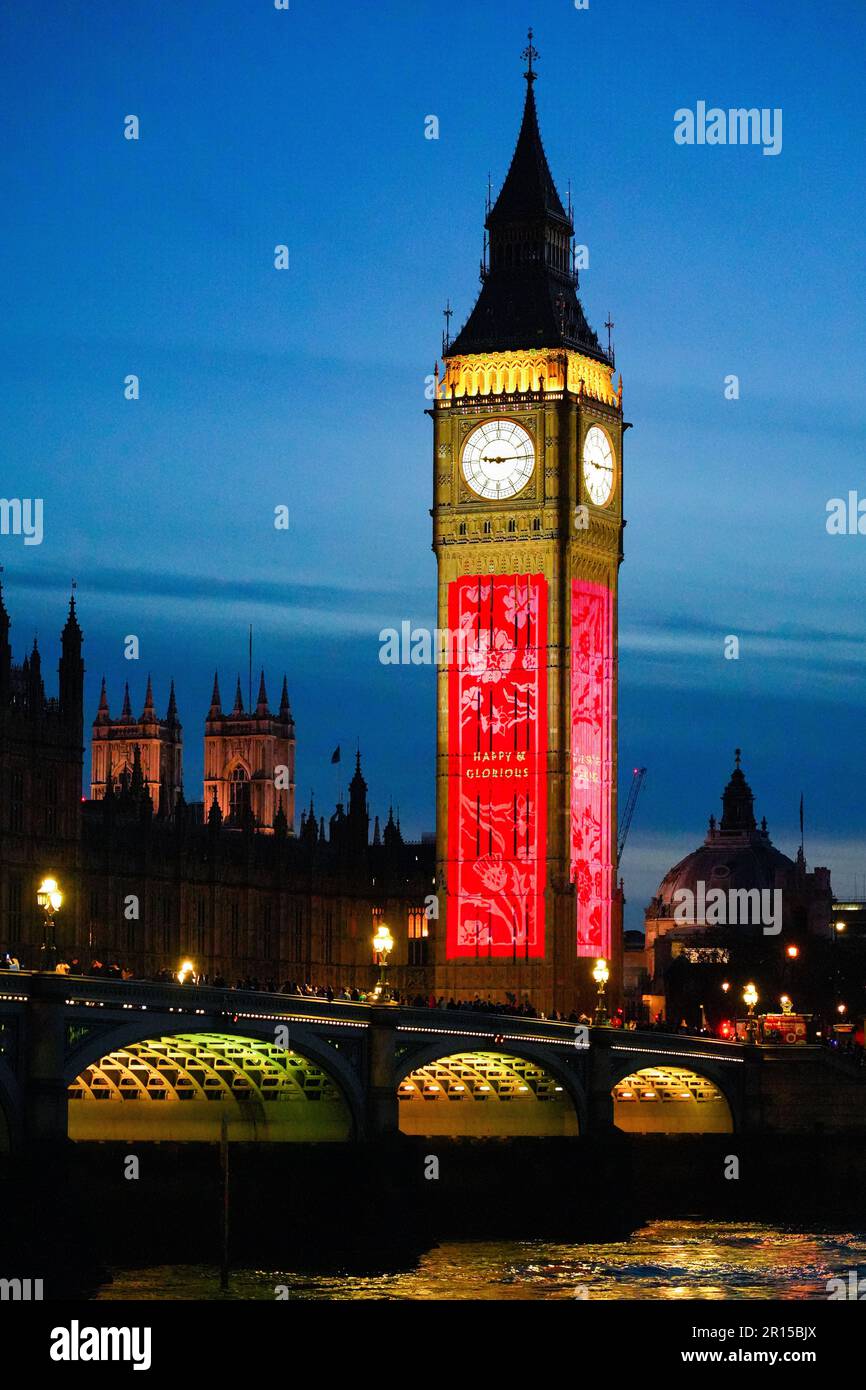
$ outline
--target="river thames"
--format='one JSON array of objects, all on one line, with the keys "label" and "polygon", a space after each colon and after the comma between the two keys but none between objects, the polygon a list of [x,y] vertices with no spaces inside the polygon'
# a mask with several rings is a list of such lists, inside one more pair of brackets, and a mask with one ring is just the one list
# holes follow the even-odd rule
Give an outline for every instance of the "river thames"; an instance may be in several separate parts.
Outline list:
[{"label": "river thames", "polygon": [[609,1243],[567,1244],[530,1241],[445,1241],[421,1257],[413,1268],[395,1273],[309,1275],[292,1268],[232,1271],[229,1292],[220,1292],[218,1270],[204,1265],[158,1266],[140,1270],[118,1269],[97,1294],[98,1300],[366,1300],[602,1300],[828,1300],[828,1281],[866,1268],[866,1233],[861,1231],[802,1229],[792,1226],[698,1220],[675,1220],[648,1223],[627,1240]]}]

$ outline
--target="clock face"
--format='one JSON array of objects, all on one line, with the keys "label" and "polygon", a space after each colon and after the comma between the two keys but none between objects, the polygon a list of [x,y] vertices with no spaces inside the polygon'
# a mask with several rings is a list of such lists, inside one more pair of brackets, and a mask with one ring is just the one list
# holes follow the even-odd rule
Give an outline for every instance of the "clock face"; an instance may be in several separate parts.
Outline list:
[{"label": "clock face", "polygon": [[614,484],[614,458],[610,442],[604,431],[594,424],[588,431],[585,440],[583,454],[583,470],[587,491],[592,502],[599,507],[605,505],[611,497]]},{"label": "clock face", "polygon": [[531,476],[535,465],[535,453],[531,436],[522,426],[511,420],[501,419],[486,422],[472,432],[465,443],[462,458],[463,475],[470,488],[481,497],[494,500],[512,497],[524,488]]}]

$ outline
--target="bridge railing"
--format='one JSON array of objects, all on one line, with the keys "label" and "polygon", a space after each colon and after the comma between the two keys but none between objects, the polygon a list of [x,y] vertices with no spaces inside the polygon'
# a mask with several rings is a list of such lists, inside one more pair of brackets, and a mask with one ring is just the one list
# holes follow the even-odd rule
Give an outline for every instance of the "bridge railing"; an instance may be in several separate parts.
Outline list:
[{"label": "bridge railing", "polygon": [[[313,996],[141,980],[123,980],[86,976],[68,976],[39,972],[4,972],[0,972],[0,994],[64,998],[74,1005],[115,1010],[151,1010],[155,1012],[257,1019],[265,1018],[339,1022],[366,1027],[373,1012],[386,1007],[373,1001],[363,1002]],[[717,1058],[742,1056],[745,1043],[652,1029],[627,1031],[608,1027],[600,1028],[483,1009],[430,1008],[392,1005],[397,1028],[417,1035],[471,1037],[500,1045],[510,1040],[551,1044],[566,1047],[601,1045],[625,1051],[691,1055],[702,1052]]]}]

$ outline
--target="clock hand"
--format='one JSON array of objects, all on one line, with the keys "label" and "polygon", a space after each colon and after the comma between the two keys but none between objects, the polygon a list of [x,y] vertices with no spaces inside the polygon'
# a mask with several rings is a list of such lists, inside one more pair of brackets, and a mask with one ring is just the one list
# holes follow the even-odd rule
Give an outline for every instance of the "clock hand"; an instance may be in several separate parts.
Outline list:
[{"label": "clock hand", "polygon": [[485,456],[481,461],[485,463],[500,464],[516,460],[516,456]]}]

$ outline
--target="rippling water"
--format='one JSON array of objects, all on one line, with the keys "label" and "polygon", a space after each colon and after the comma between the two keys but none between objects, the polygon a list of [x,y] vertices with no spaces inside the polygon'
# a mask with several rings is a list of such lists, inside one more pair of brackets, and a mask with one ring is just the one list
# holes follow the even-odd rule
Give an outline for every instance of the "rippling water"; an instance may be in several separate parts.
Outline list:
[{"label": "rippling water", "polygon": [[599,1300],[672,1300],[694,1298],[714,1300],[827,1298],[827,1280],[866,1265],[866,1233],[809,1231],[750,1223],[717,1223],[705,1221],[661,1221],[645,1226],[625,1242],[574,1245],[543,1242],[447,1242],[424,1254],[413,1269],[395,1274],[307,1275],[293,1270],[240,1270],[232,1274],[230,1292],[221,1294],[217,1270],[201,1265],[114,1271],[114,1283],[101,1289],[98,1299],[164,1299],[169,1300],[274,1299],[276,1285],[287,1287],[290,1298],[304,1300],[392,1299],[397,1300],[522,1300],[587,1298]]}]

